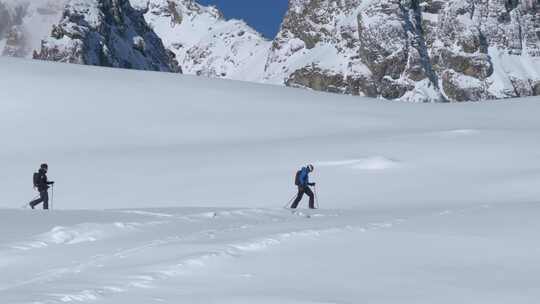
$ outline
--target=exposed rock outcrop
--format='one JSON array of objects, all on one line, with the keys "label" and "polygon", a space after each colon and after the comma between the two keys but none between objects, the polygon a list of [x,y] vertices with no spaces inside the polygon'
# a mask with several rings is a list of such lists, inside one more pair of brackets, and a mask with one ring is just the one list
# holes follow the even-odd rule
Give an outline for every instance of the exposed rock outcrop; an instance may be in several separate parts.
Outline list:
[{"label": "exposed rock outcrop", "polygon": [[185,73],[202,76],[254,81],[260,81],[270,44],[268,40],[241,20],[225,20],[221,12],[214,7],[207,7],[199,4],[193,0],[132,0],[133,6],[144,12],[145,18],[163,40],[165,46],[176,55]]},{"label": "exposed rock outcrop", "polygon": [[269,83],[336,93],[418,102],[474,101],[540,95],[540,3],[536,0],[289,0],[289,8],[276,38],[269,41],[242,21],[225,19],[218,9],[201,5],[195,0],[0,0],[0,52],[5,55],[25,57],[33,56],[38,59],[136,69],[179,72],[181,66],[186,74]]},{"label": "exposed rock outcrop", "polygon": [[58,24],[53,26],[51,36],[43,41],[41,49],[35,52],[33,58],[38,59],[92,65],[133,69],[173,72],[181,72],[180,68],[174,54],[166,49],[161,40],[146,22],[142,13],[132,7],[128,0],[69,0],[65,7],[62,19]]},{"label": "exposed rock outcrop", "polygon": [[[411,101],[450,101],[479,100],[534,95],[539,92],[534,88],[540,80],[540,25],[539,2],[531,0],[371,0],[291,0],[289,10],[280,32],[275,40],[266,67],[265,80],[274,83],[284,83],[291,86],[305,86],[318,90],[333,92],[355,92],[348,82],[335,80],[356,77],[372,85],[364,86],[358,94],[370,96]],[[321,69],[307,74],[311,66],[317,66]],[[319,81],[328,78],[332,81]]]}]

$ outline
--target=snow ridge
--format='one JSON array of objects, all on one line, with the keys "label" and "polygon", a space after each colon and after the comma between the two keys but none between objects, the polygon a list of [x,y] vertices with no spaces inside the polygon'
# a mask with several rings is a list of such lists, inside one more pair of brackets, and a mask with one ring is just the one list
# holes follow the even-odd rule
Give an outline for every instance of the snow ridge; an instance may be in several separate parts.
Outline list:
[{"label": "snow ridge", "polygon": [[65,62],[169,72],[183,72],[187,74],[273,84],[343,94],[418,102],[475,101],[540,95],[540,40],[536,32],[540,25],[540,4],[530,0],[505,1],[499,0],[406,0],[393,1],[381,0],[291,0],[279,33],[271,42],[241,20],[225,20],[218,8],[201,5],[194,0],[48,0],[30,1],[0,0],[0,52],[5,55]]},{"label": "snow ridge", "polygon": [[244,22],[239,20],[225,20],[219,10],[214,7],[207,7],[199,4],[193,0],[131,0],[135,7],[145,11],[145,18],[164,42],[165,46],[174,52],[185,73],[200,76],[257,81],[261,74],[270,44],[270,42]]}]

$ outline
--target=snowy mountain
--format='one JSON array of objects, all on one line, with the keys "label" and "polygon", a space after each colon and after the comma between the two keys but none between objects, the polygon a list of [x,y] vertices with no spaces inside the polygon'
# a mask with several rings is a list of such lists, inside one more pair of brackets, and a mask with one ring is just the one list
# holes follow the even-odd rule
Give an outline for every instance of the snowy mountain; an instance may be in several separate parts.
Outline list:
[{"label": "snowy mountain", "polygon": [[128,0],[69,0],[65,5],[60,23],[53,25],[51,36],[43,41],[40,49],[34,53],[33,58],[38,59],[92,65],[169,72],[181,72],[174,54],[164,47],[161,40],[146,22],[142,14],[133,8]]},{"label": "snowy mountain", "polygon": [[202,6],[194,0],[131,0],[134,6],[145,13],[146,20],[153,28],[168,49],[174,52],[185,73],[202,76],[255,81],[260,80],[269,48],[271,43],[242,21],[236,20],[225,20],[220,11],[213,7]]},{"label": "snowy mountain", "polygon": [[279,32],[274,41],[265,69],[265,81],[276,84],[285,84],[296,87],[300,86],[320,90],[332,92],[359,95],[376,95],[376,89],[370,78],[370,74],[366,65],[362,62],[358,52],[360,41],[358,35],[358,26],[357,17],[360,12],[360,1],[308,1],[292,0]]},{"label": "snowy mountain", "polygon": [[540,95],[540,5],[534,0],[507,1],[503,0],[394,0],[291,0],[279,33],[273,41],[269,41],[241,20],[225,20],[218,9],[201,5],[194,0],[39,0],[0,0],[0,49],[4,55],[31,57],[33,52],[38,59],[123,67],[147,70],[180,71],[189,74],[290,86],[329,92],[417,102],[452,101],[473,101],[536,95]]},{"label": "snowy mountain", "polygon": [[446,1],[426,0],[391,1],[383,0],[311,1],[292,0],[281,30],[276,39],[268,62],[265,78],[271,82],[326,91],[412,101],[455,101],[478,100],[536,95],[540,94],[540,41],[538,37],[540,25],[540,5],[533,0],[507,1],[499,0],[477,1],[453,0]]},{"label": "snowy mountain", "polygon": [[0,22],[0,48],[5,55],[75,63],[132,68],[146,70],[178,71],[177,61],[186,74],[242,80],[260,81],[271,42],[240,20],[225,20],[220,11],[213,7],[202,6],[193,0],[136,0],[126,1],[90,0],[46,0],[36,1],[0,0]]}]

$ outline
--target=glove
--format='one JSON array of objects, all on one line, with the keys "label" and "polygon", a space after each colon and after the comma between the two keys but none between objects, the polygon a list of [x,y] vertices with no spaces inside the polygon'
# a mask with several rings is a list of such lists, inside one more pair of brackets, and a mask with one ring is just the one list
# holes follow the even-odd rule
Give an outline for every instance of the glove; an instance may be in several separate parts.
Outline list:
[{"label": "glove", "polygon": [[47,182],[49,183],[47,184],[54,185],[55,182],[54,181],[50,181],[51,182]]},{"label": "glove", "polygon": [[317,184],[315,183],[310,183],[307,185],[314,186]]}]

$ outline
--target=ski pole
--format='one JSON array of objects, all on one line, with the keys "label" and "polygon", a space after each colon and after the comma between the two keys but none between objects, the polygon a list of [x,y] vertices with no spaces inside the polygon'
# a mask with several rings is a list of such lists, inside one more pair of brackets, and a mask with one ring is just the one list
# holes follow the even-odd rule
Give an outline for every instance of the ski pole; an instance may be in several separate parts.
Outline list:
[{"label": "ski pole", "polygon": [[292,202],[296,196],[296,194],[293,194],[293,196],[291,198],[283,208],[290,208],[290,206]]},{"label": "ski pole", "polygon": [[51,212],[53,209],[54,193],[54,184],[52,184],[51,187]]},{"label": "ski pole", "polygon": [[[38,196],[35,196],[29,201],[32,202],[37,199],[40,195],[36,195]],[[29,203],[25,203],[22,207],[24,208],[29,206]]]},{"label": "ski pole", "polygon": [[316,207],[317,209],[321,208],[319,207],[319,203],[318,194],[317,187],[315,184],[314,188],[315,192],[315,201]]}]

